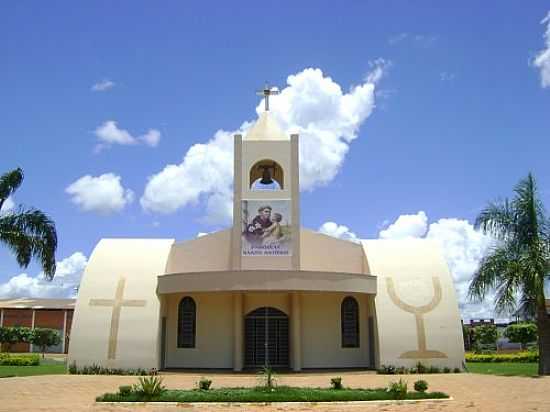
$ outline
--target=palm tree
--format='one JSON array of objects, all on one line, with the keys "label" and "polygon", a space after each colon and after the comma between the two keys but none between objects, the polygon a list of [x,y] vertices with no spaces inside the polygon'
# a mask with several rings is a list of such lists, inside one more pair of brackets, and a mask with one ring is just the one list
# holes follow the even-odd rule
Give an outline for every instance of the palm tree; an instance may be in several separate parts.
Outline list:
[{"label": "palm tree", "polygon": [[490,203],[477,217],[475,226],[496,239],[495,245],[483,259],[469,286],[469,295],[472,300],[481,302],[489,291],[495,291],[495,310],[499,313],[512,313],[519,306],[523,312],[530,314],[536,319],[538,328],[539,362],[539,375],[550,375],[550,316],[546,313],[544,290],[544,281],[549,279],[550,259],[550,227],[541,201],[538,195],[534,177],[530,174],[515,186],[513,199]]},{"label": "palm tree", "polygon": [[55,254],[57,246],[57,236],[54,222],[49,217],[39,210],[32,208],[24,208],[20,206],[14,211],[8,211],[2,212],[2,208],[7,200],[20,186],[23,180],[23,171],[19,167],[0,176],[0,221],[0,242],[7,246],[15,255],[17,262],[22,268],[26,268],[32,259],[38,260],[47,279],[51,280],[54,276],[56,267]]}]

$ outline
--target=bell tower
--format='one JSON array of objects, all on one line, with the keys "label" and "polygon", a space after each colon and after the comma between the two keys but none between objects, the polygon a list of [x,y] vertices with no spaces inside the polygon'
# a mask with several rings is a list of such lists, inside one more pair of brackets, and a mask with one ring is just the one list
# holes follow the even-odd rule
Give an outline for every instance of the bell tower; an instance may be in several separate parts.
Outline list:
[{"label": "bell tower", "polygon": [[234,194],[232,244],[232,270],[298,270],[300,265],[299,177],[298,152],[298,135],[285,135],[277,123],[269,110],[269,97],[280,92],[267,86],[259,93],[265,98],[265,111],[260,114],[258,119],[245,136],[235,134],[234,153]]}]

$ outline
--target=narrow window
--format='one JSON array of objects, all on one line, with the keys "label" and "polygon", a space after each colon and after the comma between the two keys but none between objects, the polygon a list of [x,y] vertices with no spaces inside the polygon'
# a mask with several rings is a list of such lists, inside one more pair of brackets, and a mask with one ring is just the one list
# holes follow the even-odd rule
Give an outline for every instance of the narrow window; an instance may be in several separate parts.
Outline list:
[{"label": "narrow window", "polygon": [[355,298],[348,296],[342,301],[341,310],[341,331],[342,347],[347,348],[354,348],[359,347],[359,309],[358,304]]},{"label": "narrow window", "polygon": [[178,308],[178,333],[177,344],[178,348],[195,348],[196,324],[196,305],[194,300],[190,297],[184,297],[180,302]]}]

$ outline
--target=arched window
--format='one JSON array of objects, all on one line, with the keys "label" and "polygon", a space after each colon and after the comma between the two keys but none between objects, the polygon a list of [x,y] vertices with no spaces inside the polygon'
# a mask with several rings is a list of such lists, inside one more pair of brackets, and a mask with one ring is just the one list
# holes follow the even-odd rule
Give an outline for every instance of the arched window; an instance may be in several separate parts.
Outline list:
[{"label": "arched window", "polygon": [[178,324],[177,347],[180,348],[195,348],[196,324],[196,305],[194,300],[190,297],[184,297],[180,302],[178,308]]},{"label": "arched window", "polygon": [[283,169],[279,164],[272,160],[264,159],[255,163],[250,170],[250,177],[249,181],[250,189],[254,191],[274,191],[283,189],[284,183]]},{"label": "arched window", "polygon": [[359,307],[355,298],[348,296],[342,301],[341,308],[341,331],[342,347],[347,348],[354,348],[359,347]]}]

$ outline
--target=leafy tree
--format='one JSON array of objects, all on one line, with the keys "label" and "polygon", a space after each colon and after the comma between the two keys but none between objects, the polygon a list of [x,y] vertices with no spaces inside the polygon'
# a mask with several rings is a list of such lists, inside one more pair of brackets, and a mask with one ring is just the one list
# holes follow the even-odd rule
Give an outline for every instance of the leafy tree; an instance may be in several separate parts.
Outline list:
[{"label": "leafy tree", "polygon": [[42,358],[44,358],[44,354],[48,346],[53,346],[57,345],[61,343],[61,337],[57,330],[45,328],[34,328],[32,332],[30,340],[31,343],[40,347],[42,354]]},{"label": "leafy tree", "polygon": [[[15,254],[17,262],[22,268],[26,268],[32,259],[36,259],[40,264],[47,279],[52,279],[55,273],[56,266],[55,255],[57,244],[57,236],[54,222],[45,214],[39,210],[32,208],[24,208],[20,206],[14,211],[9,211],[0,215],[0,242],[9,248]],[[0,176],[0,211],[9,197],[19,188],[23,180],[23,171],[19,167]]]},{"label": "leafy tree", "polygon": [[479,302],[483,301],[489,291],[496,290],[495,308],[498,313],[511,313],[520,308],[523,312],[532,314],[536,320],[538,329],[539,357],[539,375],[550,375],[550,318],[545,309],[544,281],[549,278],[550,260],[550,225],[547,219],[543,205],[539,197],[534,177],[530,174],[515,186],[513,199],[489,203],[476,219],[476,227],[496,238],[496,244],[483,259],[469,286],[469,294],[472,300]]},{"label": "leafy tree", "polygon": [[524,349],[526,344],[532,342],[536,341],[537,337],[537,326],[533,323],[519,323],[510,325],[506,328],[504,332],[504,336],[512,342],[521,344],[521,348]]},{"label": "leafy tree", "polygon": [[0,343],[5,344],[7,352],[10,352],[13,345],[21,342],[28,343],[30,339],[31,329],[27,327],[21,327],[17,326],[15,327],[0,327]]},{"label": "leafy tree", "polygon": [[476,344],[489,345],[495,345],[498,338],[498,333],[497,329],[495,325],[482,325],[474,328],[473,333],[474,340]]}]

